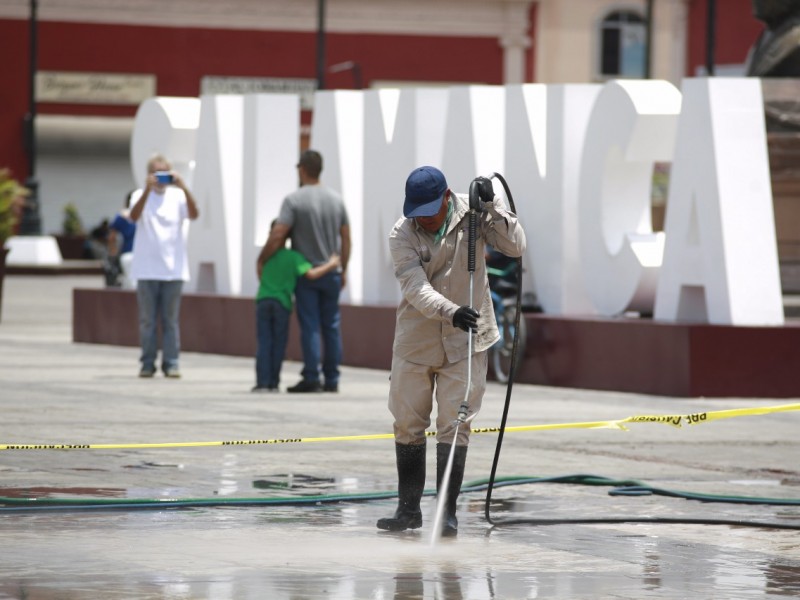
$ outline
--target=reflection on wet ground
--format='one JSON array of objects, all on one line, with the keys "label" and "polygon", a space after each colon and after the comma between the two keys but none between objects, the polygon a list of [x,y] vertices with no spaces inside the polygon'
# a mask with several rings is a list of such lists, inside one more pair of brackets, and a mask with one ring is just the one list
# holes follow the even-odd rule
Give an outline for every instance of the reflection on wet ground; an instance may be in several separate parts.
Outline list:
[{"label": "reflection on wet ground", "polygon": [[[6,548],[0,568],[0,597],[39,600],[103,598],[149,598],[392,599],[639,598],[759,598],[800,596],[800,546],[796,531],[689,524],[514,525],[493,527],[484,519],[484,493],[472,492],[461,495],[459,538],[432,543],[429,529],[434,513],[434,498],[425,498],[426,524],[421,530],[396,534],[375,530],[374,521],[394,510],[394,499],[295,506],[225,507],[160,510],[52,510],[0,513],[0,527]],[[493,491],[492,520],[514,517],[562,519],[634,516],[728,519],[798,524],[800,507],[714,504],[651,496],[614,498],[604,488],[547,484],[500,488]],[[236,477],[235,455],[229,455],[217,481],[216,495],[235,493],[251,497],[319,495],[381,489],[377,482],[349,477],[324,477],[285,473],[262,473],[246,480]],[[157,474],[174,472],[173,488],[141,487],[123,491],[127,498],[164,497],[165,490],[183,498],[195,491],[182,479],[189,466],[139,465]],[[4,496],[80,498],[118,495],[115,489],[70,488],[3,489]]]}]

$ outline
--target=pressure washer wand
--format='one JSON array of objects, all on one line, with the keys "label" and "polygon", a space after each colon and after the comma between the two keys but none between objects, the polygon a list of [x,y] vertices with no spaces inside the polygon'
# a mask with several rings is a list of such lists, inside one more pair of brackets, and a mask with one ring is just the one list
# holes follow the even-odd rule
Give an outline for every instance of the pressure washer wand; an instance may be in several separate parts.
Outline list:
[{"label": "pressure washer wand", "polygon": [[[441,482],[441,492],[437,494],[437,504],[431,543],[433,548],[440,534],[455,453],[457,439],[460,426],[467,423],[472,375],[472,361],[473,331],[468,327],[468,347],[466,384],[464,398],[459,408],[455,426],[454,436]],[[480,192],[478,178],[471,182],[469,189],[468,249],[469,297],[467,305],[472,309],[474,282],[474,275],[476,263],[476,245],[478,214],[480,210]]]},{"label": "pressure washer wand", "polygon": [[[480,198],[478,180],[476,179],[471,182],[469,190],[468,250],[469,292],[468,306],[472,308],[474,284],[474,275],[476,264],[476,248],[477,226],[478,213],[480,209]],[[468,347],[467,378],[465,394],[464,398],[458,412],[458,423],[464,423],[467,418],[469,393],[471,388],[472,368],[471,370],[472,360],[473,333],[470,329],[468,332]]]}]

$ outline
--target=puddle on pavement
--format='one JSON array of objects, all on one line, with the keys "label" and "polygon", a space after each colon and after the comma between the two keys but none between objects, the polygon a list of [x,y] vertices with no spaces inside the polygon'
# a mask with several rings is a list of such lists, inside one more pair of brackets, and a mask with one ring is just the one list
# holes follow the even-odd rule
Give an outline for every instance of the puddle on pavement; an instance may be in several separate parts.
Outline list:
[{"label": "puddle on pavement", "polygon": [[[0,514],[0,526],[7,551],[0,565],[0,598],[35,600],[114,598],[149,598],[393,599],[487,600],[525,598],[797,597],[800,593],[800,545],[795,531],[692,525],[619,524],[491,527],[484,518],[484,493],[464,493],[459,508],[460,536],[430,548],[430,527],[435,511],[434,498],[423,499],[426,523],[421,530],[396,534],[375,530],[375,520],[394,511],[395,500],[303,506],[229,507],[178,510],[82,511]],[[637,514],[733,517],[766,520],[797,519],[800,512],[796,507],[724,506],[653,497],[611,498],[601,490],[558,486],[543,490],[526,486],[494,491],[492,519],[515,517],[547,518]],[[283,474],[261,475],[247,482],[231,479],[235,486],[251,495],[329,494],[361,485],[351,479]],[[80,490],[53,487],[40,492],[81,495]],[[126,493],[137,497],[145,488],[133,488]]]},{"label": "puddle on pavement", "polygon": [[[377,531],[375,521],[394,512],[396,499],[280,506],[95,511],[78,508],[65,512],[0,512],[0,530],[6,550],[0,563],[0,597],[33,600],[251,598],[287,599],[468,600],[534,598],[759,598],[800,596],[800,545],[796,531],[721,526],[640,524],[491,526],[484,517],[485,492],[463,493],[459,503],[460,537],[430,546],[436,499],[424,497],[425,525],[419,530],[397,534]],[[5,497],[112,498],[299,498],[339,494],[366,494],[393,490],[395,483],[368,476],[329,476],[310,467],[308,473],[290,473],[235,453],[203,454],[166,459],[146,452],[92,457],[74,454],[68,462],[58,455],[44,468],[33,459],[13,457],[3,468]],[[529,485],[494,489],[491,518],[561,518],[640,516],[708,518],[800,523],[800,507],[729,505],[651,496],[611,497],[605,488],[565,485]],[[734,484],[755,495],[750,482]]]}]

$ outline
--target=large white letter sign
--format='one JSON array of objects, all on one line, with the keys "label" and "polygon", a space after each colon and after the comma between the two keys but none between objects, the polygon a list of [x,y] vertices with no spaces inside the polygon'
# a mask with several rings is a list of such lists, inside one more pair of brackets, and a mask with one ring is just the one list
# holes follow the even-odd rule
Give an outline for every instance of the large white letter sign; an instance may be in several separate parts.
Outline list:
[{"label": "large white letter sign", "polygon": [[663,250],[663,234],[654,234],[652,230],[650,197],[654,162],[671,160],[673,152],[677,119],[681,106],[680,92],[667,81],[619,81],[606,83],[598,97],[588,125],[581,165],[579,191],[580,257],[589,296],[596,310],[602,315],[611,316],[629,310],[652,313],[658,276]]},{"label": "large white letter sign", "polygon": [[[402,214],[405,181],[411,171],[420,164],[440,164],[446,117],[448,91],[443,89],[420,90],[407,88],[364,91],[365,134],[363,208],[365,228],[362,235],[364,269],[363,300],[364,304],[396,304],[400,297],[400,290],[395,277],[387,240],[389,231]],[[427,153],[419,151],[421,140],[426,145]]]},{"label": "large white letter sign", "polygon": [[505,162],[505,88],[501,86],[460,86],[451,88],[445,133],[444,148],[441,165],[433,165],[441,168],[452,191],[460,193],[467,193],[471,181],[478,175],[488,175],[495,171],[502,172]]},{"label": "large white letter sign", "polygon": [[581,151],[588,119],[601,86],[596,84],[574,85],[559,85],[527,84],[507,87],[506,159],[505,176],[514,195],[517,213],[527,233],[526,263],[532,265],[524,280],[527,292],[532,278],[538,301],[546,312],[552,314],[587,314],[593,312],[585,288],[579,262],[577,188]]},{"label": "large white letter sign", "polygon": [[665,224],[667,235],[662,272],[659,282],[655,314],[656,319],[695,321],[729,325],[783,325],[783,312],[761,87],[759,79],[687,79],[683,84],[683,107],[678,128],[676,153],[671,172]]},{"label": "large white letter sign", "polygon": [[201,111],[195,183],[192,191],[199,205],[200,217],[191,227],[188,250],[191,272],[196,275],[195,291],[206,293],[239,294],[241,289],[242,256],[241,247],[242,216],[244,99],[239,95],[201,96]]},{"label": "large white letter sign", "polygon": [[363,282],[363,303],[376,304],[399,300],[399,288],[393,273],[393,267],[387,241],[388,233],[400,214],[405,179],[414,166],[415,140],[413,92],[396,89],[367,90],[364,94],[365,141],[364,164],[364,189],[363,207],[364,223],[368,225],[360,239],[363,246],[363,267],[365,275]]},{"label": "large white letter sign", "polygon": [[315,93],[314,116],[309,145],[323,155],[323,170],[321,179],[325,185],[341,193],[348,212],[353,246],[347,273],[347,284],[341,297],[342,301],[357,304],[362,304],[363,268],[363,244],[361,239],[365,226],[362,209],[364,153],[364,94],[359,91],[327,91]]},{"label": "large white letter sign", "polygon": [[241,295],[255,296],[259,282],[256,273],[256,259],[268,236],[270,222],[278,216],[283,198],[296,189],[298,184],[296,164],[299,156],[300,138],[300,96],[289,94],[255,94],[244,96],[244,148],[241,249],[242,254]]},{"label": "large white letter sign", "polygon": [[197,98],[155,97],[144,101],[138,108],[132,133],[130,158],[133,178],[138,187],[144,187],[147,162],[154,153],[163,154],[171,163],[174,169],[180,173],[186,183],[192,186],[197,130],[199,126],[201,101]]}]

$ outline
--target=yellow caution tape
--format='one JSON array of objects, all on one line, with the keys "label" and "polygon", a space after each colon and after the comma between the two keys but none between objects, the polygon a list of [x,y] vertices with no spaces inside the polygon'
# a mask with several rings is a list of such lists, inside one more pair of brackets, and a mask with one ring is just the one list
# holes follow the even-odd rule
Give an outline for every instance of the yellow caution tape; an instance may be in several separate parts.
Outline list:
[{"label": "yellow caution tape", "polygon": [[[661,423],[681,428],[683,424],[696,425],[712,421],[743,416],[752,416],[789,411],[800,410],[800,403],[766,407],[737,409],[686,414],[660,415],[638,415],[616,420],[505,427],[505,432],[537,431],[563,429],[586,429],[607,428],[627,430],[626,423]],[[128,444],[0,444],[0,450],[77,450],[100,449],[132,449],[231,446],[282,444],[393,439],[395,434],[371,434],[366,435],[296,438],[282,438],[258,440],[243,440],[199,442],[150,443]],[[499,433],[500,427],[472,428],[471,434]],[[427,431],[426,437],[436,436],[437,431]]]},{"label": "yellow caution tape", "polygon": [[[581,423],[572,423],[528,426],[506,427],[505,432],[511,432],[573,428],[611,428],[627,430],[626,423],[661,423],[680,428],[685,424],[690,425],[696,425],[712,421],[742,416],[754,416],[780,412],[800,410],[800,404],[789,404],[767,407],[735,409],[686,414],[662,415],[641,415],[628,417],[624,419]],[[471,430],[476,433],[493,432],[499,431],[499,427],[485,430]]]}]

